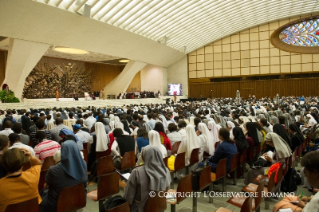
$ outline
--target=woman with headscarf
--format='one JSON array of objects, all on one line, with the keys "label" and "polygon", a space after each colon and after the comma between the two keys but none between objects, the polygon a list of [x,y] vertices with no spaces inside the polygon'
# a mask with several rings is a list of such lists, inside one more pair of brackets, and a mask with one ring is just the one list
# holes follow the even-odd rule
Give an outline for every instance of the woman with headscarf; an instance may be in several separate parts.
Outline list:
[{"label": "woman with headscarf", "polygon": [[210,154],[208,155],[213,155],[215,151],[215,141],[213,137],[207,127],[204,123],[199,123],[198,128],[198,133],[201,142],[202,150],[206,151]]},{"label": "woman with headscarf", "polygon": [[288,130],[291,135],[291,150],[294,152],[296,148],[297,147],[301,145],[304,141],[305,140],[300,130],[296,125],[297,124],[290,124]]},{"label": "woman with headscarf", "polygon": [[145,131],[150,132],[152,129],[150,125],[146,122],[145,123],[144,122],[142,126],[147,130]]},{"label": "woman with headscarf", "polygon": [[61,192],[64,188],[84,183],[86,187],[87,178],[87,167],[85,162],[82,158],[79,150],[75,142],[71,140],[64,142],[61,148],[61,161],[57,164],[55,166],[51,166],[47,173],[45,178],[46,184],[45,188],[48,188],[42,194],[42,202],[40,206],[40,212],[55,212],[56,210],[58,199]]},{"label": "woman with headscarf", "polygon": [[164,158],[167,157],[167,150],[164,145],[161,144],[160,136],[158,132],[154,130],[152,130],[148,133],[149,141],[149,145],[154,146],[159,149],[159,150],[162,154],[163,159]]},{"label": "woman with headscarf", "polygon": [[[160,150],[154,146],[150,145],[143,148],[141,156],[144,162],[144,166],[137,167],[132,171],[127,183],[124,193],[124,197],[130,204],[130,211],[133,212],[144,211],[146,203],[149,197],[149,193],[152,191],[167,191],[171,182],[171,178],[169,170],[166,167],[163,161],[162,154]],[[154,132],[158,134],[155,130]]]},{"label": "woman with headscarf", "polygon": [[218,115],[217,120],[218,124],[222,127],[220,128],[225,128],[226,127],[226,123],[224,118],[222,117],[224,116]]},{"label": "woman with headscarf", "polygon": [[121,122],[123,125],[123,130],[129,134],[133,133],[132,132],[128,125],[128,122],[123,120]]},{"label": "woman with headscarf", "polygon": [[106,151],[111,148],[108,147],[109,140],[107,134],[105,133],[105,129],[103,124],[100,122],[96,122],[95,125],[95,135],[93,135],[93,142],[91,145],[90,151],[88,157],[88,167],[89,169],[96,159],[96,152],[102,152]]},{"label": "woman with headscarf", "polygon": [[[182,141],[178,150],[177,154],[185,152],[185,165],[186,167],[189,163],[189,162],[193,149],[200,148],[200,143],[199,139],[196,134],[194,130],[194,126],[190,124],[189,123],[186,127],[186,134],[187,136],[185,141]],[[201,161],[203,157],[203,152],[199,151],[199,161]]]},{"label": "woman with headscarf", "polygon": [[283,128],[281,124],[275,124],[273,127],[273,132],[277,134],[286,141],[286,142],[289,146],[291,150],[292,148],[292,144],[290,139],[287,133]]}]

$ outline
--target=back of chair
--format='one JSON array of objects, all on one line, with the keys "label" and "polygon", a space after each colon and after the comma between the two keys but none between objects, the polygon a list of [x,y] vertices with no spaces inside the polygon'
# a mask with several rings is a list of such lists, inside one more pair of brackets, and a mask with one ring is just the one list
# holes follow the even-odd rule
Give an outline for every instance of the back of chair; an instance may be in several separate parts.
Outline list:
[{"label": "back of chair", "polygon": [[164,157],[166,158],[163,158],[163,161],[166,167],[168,167],[168,157]]},{"label": "back of chair", "polygon": [[130,151],[132,152],[128,152],[124,153],[123,159],[121,161],[121,170],[126,170],[134,167],[135,165],[135,151]]},{"label": "back of chair", "polygon": [[226,168],[227,158],[226,158],[219,160],[216,170],[216,180],[218,180],[223,177],[226,176],[227,173]]},{"label": "back of chair", "polygon": [[[257,197],[255,199],[255,209],[258,208],[258,207],[261,203],[263,200],[265,196],[263,193],[264,189],[264,182],[261,182],[258,186],[256,191],[257,195]],[[268,187],[269,189],[269,185],[268,183]]]},{"label": "back of chair", "polygon": [[303,150],[304,150],[303,145],[300,145],[298,149],[298,157],[301,157]]},{"label": "back of chair", "polygon": [[97,194],[97,198],[98,200],[102,200],[107,198],[118,193],[119,191],[119,178],[118,173],[115,172],[111,174],[107,174],[100,177],[100,180],[98,184]]},{"label": "back of chair", "polygon": [[96,152],[96,159],[98,159],[105,156],[108,156],[109,151],[107,150],[103,152]]},{"label": "back of chair", "polygon": [[[182,178],[179,182],[177,189],[177,194],[186,194],[188,192],[192,192],[192,174],[190,174]],[[187,198],[187,196],[185,195],[177,195],[176,199],[178,203]]]},{"label": "back of chair", "polygon": [[179,142],[175,142],[172,147],[172,152],[171,150],[173,156],[174,153],[175,154],[177,154],[177,152],[181,143],[181,141],[177,141]]},{"label": "back of chair", "polygon": [[252,212],[252,197],[248,196],[250,197],[247,197],[242,206],[240,211],[243,212]]},{"label": "back of chair", "polygon": [[282,162],[278,171],[277,178],[277,183],[276,184],[280,183],[282,181],[283,175],[283,168],[284,164]]},{"label": "back of chair", "polygon": [[199,181],[199,189],[202,190],[208,186],[212,183],[211,180],[211,165],[206,167],[202,170]]},{"label": "back of chair", "polygon": [[247,162],[247,149],[246,149],[241,153],[240,158],[240,164],[243,164]]},{"label": "back of chair", "polygon": [[88,159],[87,150],[85,149],[80,151],[83,153],[83,154],[85,162],[88,164]]},{"label": "back of chair", "polygon": [[253,159],[254,155],[254,151],[255,147],[250,147],[252,148],[249,148],[247,157],[247,161],[251,161]]},{"label": "back of chair", "polygon": [[8,205],[5,211],[6,212],[16,212],[27,211],[38,212],[40,211],[39,208],[38,198],[37,197],[20,203],[18,203],[10,205]]},{"label": "back of chair", "polygon": [[174,167],[174,171],[178,171],[185,167],[185,152],[177,154],[177,155],[175,159]]},{"label": "back of chair", "polygon": [[269,179],[267,188],[268,186],[268,192],[272,192],[272,191],[276,184],[275,183],[275,179],[276,171],[274,171],[271,175],[271,176]]},{"label": "back of chair", "polygon": [[256,155],[254,156],[258,156],[260,154],[261,148],[261,143],[259,143],[256,148]]},{"label": "back of chair", "polygon": [[63,188],[58,198],[57,207],[57,212],[72,212],[80,209],[85,207],[86,206],[86,202],[85,187],[83,183],[74,186]]},{"label": "back of chair", "polygon": [[110,155],[102,157],[101,157],[98,162],[97,167],[97,177],[114,172],[114,170],[112,156]]},{"label": "back of chair", "polygon": [[50,157],[46,157],[44,161],[41,169],[44,170],[46,170],[50,168],[50,167],[55,165],[55,160],[54,162],[53,156],[48,156]]},{"label": "back of chair", "polygon": [[45,181],[45,177],[48,170],[42,170],[40,174],[40,176],[38,186],[38,191],[40,192],[44,187]]},{"label": "back of chair", "polygon": [[86,150],[88,149],[88,143],[83,143],[83,149]]},{"label": "back of chair", "polygon": [[166,209],[167,208],[166,199],[164,195],[165,191],[161,191],[162,195],[159,195],[159,192],[155,192],[155,196],[153,197],[149,197],[146,203],[146,205],[144,211],[147,212],[164,212]]},{"label": "back of chair", "polygon": [[239,153],[235,153],[237,154],[233,155],[230,166],[230,172],[231,172],[237,168],[238,164]]},{"label": "back of chair", "polygon": [[189,166],[191,166],[198,162],[199,162],[199,148],[194,148],[196,149],[193,149],[191,153],[190,162]]}]

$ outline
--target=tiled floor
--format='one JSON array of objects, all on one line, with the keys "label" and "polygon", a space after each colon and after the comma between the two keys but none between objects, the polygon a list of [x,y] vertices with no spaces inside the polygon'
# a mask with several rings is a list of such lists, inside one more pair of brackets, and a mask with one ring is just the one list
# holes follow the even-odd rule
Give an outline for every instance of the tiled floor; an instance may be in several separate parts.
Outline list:
[{"label": "tiled floor", "polygon": [[[200,197],[197,198],[197,211],[199,212],[214,211],[220,207],[224,207],[235,212],[239,212],[241,208],[239,208],[227,203],[228,197],[219,197],[213,198],[213,203],[209,203],[209,199],[207,195],[205,197],[203,191]],[[226,192],[240,192],[244,186],[243,179],[237,179],[237,185],[232,185],[233,181],[228,179],[226,182]],[[181,212],[192,212],[192,197],[186,199],[176,206],[176,211]],[[98,202],[95,202],[87,198],[87,203],[86,207],[81,211],[86,212],[98,212]],[[262,202],[261,208],[261,212],[266,211],[272,211],[273,207],[281,198],[279,200],[271,199],[269,210],[265,210],[265,206]],[[294,193],[299,196],[302,190],[306,196],[310,196],[312,194],[306,189],[299,185],[298,190]],[[214,190],[213,191],[217,192],[221,192],[222,186],[220,182],[219,185],[214,186]],[[96,184],[89,186],[89,190],[92,190],[96,188]],[[174,180],[174,188],[177,188],[178,180]],[[166,211],[171,211],[170,205],[168,203]],[[300,170],[300,167],[297,167],[296,170]],[[122,195],[123,191],[118,194]]]}]

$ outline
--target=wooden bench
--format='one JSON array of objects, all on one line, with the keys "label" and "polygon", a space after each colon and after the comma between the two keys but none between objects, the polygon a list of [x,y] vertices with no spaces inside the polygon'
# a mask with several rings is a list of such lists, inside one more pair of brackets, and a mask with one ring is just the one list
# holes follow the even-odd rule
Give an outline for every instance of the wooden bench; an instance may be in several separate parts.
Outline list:
[{"label": "wooden bench", "polygon": [[42,165],[41,169],[44,170],[48,170],[50,167],[55,165],[55,160],[54,162],[53,156],[48,156],[50,157],[46,157]]},{"label": "wooden bench", "polygon": [[171,179],[172,179],[170,188],[173,189],[174,189],[174,174],[179,171],[183,169],[184,167],[185,169],[185,152],[181,153],[179,153],[175,158],[174,167],[174,171],[170,170],[171,175]]},{"label": "wooden bench", "polygon": [[40,176],[38,186],[38,188],[39,194],[40,192],[44,187],[45,181],[45,177],[48,171],[49,170],[43,170],[40,172]]},{"label": "wooden bench", "polygon": [[177,141],[179,142],[176,142],[173,144],[171,153],[172,155],[177,154],[179,147],[181,143],[181,141]]},{"label": "wooden bench", "polygon": [[155,196],[153,197],[149,197],[146,203],[146,205],[144,211],[147,212],[164,212],[166,210],[167,206],[166,201],[166,197],[162,195],[166,192],[165,191],[161,191],[161,195],[159,195],[159,192],[154,192]]},{"label": "wooden bench", "polygon": [[105,211],[106,212],[130,212],[130,206],[129,202],[125,202],[125,203],[118,206]]},{"label": "wooden bench", "polygon": [[237,170],[239,158],[239,153],[235,153],[237,154],[233,155],[232,160],[231,158],[230,171],[229,173],[233,172],[233,184],[236,185],[237,183]]},{"label": "wooden bench", "polygon": [[192,150],[191,155],[189,160],[189,164],[190,165],[186,166],[186,173],[189,174],[189,167],[190,167],[199,162],[199,148],[196,148]]},{"label": "wooden bench", "polygon": [[241,154],[239,160],[239,162],[241,166],[243,174],[244,179],[245,177],[245,167],[247,160],[247,149],[245,149]]}]

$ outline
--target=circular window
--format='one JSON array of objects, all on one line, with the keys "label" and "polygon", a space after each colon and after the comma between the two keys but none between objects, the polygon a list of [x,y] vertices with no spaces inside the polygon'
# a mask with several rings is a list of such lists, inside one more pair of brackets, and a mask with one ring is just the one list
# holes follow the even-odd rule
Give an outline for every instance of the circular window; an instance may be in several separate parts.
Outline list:
[{"label": "circular window", "polygon": [[303,53],[319,53],[319,17],[308,17],[310,18],[301,19],[287,24],[279,28],[272,33],[270,41],[271,41],[272,45],[282,50],[290,52]]}]

